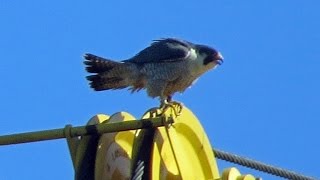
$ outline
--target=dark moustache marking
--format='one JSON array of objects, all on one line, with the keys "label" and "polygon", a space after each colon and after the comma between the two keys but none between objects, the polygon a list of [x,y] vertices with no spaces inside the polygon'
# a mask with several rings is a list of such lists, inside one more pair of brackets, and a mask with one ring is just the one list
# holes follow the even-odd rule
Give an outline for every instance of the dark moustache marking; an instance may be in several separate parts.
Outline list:
[{"label": "dark moustache marking", "polygon": [[206,65],[216,60],[214,57],[214,55],[211,55],[207,56],[204,60],[203,64]]}]

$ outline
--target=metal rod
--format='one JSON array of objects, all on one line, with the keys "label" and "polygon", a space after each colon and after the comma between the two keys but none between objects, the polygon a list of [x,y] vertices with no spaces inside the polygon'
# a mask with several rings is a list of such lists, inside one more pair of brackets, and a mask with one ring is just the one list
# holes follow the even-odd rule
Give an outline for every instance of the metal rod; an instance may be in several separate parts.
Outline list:
[{"label": "metal rod", "polygon": [[12,144],[25,143],[39,141],[50,140],[63,138],[70,137],[82,136],[94,134],[99,134],[130,130],[141,129],[155,127],[164,126],[165,122],[162,117],[155,117],[155,118],[136,120],[122,122],[112,123],[105,123],[94,125],[80,126],[76,127],[72,127],[68,125],[64,128],[55,129],[39,131],[32,132],[22,133],[7,135],[0,136],[0,145],[8,145]]}]

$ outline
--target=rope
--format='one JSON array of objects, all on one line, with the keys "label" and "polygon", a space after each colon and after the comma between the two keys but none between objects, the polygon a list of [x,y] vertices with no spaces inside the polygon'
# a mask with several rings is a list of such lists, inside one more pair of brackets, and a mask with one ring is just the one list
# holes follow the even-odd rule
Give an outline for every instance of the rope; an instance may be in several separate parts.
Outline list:
[{"label": "rope", "polygon": [[257,170],[271,174],[277,176],[293,180],[315,180],[315,178],[310,177],[306,176],[290,171],[280,168],[269,165],[253,160],[243,157],[226,152],[216,149],[214,149],[214,151],[216,158],[227,161],[231,162]]},{"label": "rope", "polygon": [[170,136],[168,126],[165,126],[165,129],[166,133],[170,146],[170,148],[174,158],[175,164],[178,170],[178,174],[181,175],[182,173],[181,174],[181,169],[177,159],[177,156],[173,146],[172,138]]}]

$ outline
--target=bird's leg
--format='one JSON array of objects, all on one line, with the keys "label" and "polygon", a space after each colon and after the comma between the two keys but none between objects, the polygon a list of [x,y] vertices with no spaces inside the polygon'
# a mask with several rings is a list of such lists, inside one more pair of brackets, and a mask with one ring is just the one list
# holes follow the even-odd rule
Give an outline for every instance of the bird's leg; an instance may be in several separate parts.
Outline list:
[{"label": "bird's leg", "polygon": [[168,102],[167,103],[167,98],[164,96],[160,96],[160,107],[158,108],[153,108],[148,111],[150,115],[150,117],[157,117],[161,115],[163,115],[163,114],[167,108]]},{"label": "bird's leg", "polygon": [[160,108],[164,108],[168,103],[168,102],[167,98],[161,97],[160,98]]},{"label": "bird's leg", "polygon": [[183,104],[179,102],[175,101],[172,101],[172,96],[170,95],[166,97],[161,97],[160,103],[161,102],[160,108],[162,109],[162,113],[169,109],[170,107],[173,110],[175,115],[178,116],[181,114],[183,108]]}]

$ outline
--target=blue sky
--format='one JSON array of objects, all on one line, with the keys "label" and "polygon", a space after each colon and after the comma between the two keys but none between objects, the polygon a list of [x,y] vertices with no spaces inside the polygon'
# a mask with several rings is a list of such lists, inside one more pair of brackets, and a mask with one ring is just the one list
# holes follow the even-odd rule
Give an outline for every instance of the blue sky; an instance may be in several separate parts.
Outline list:
[{"label": "blue sky", "polygon": [[[132,95],[126,90],[119,91],[93,92],[88,86],[85,77],[82,55],[87,52],[118,60],[129,58],[146,46],[154,39],[165,37],[177,37],[212,46],[220,50],[225,58],[225,63],[215,70],[207,73],[191,88],[181,95],[177,94],[174,99],[181,101],[197,115],[205,129],[213,146],[221,149],[308,175],[319,177],[320,147],[319,135],[320,119],[320,86],[319,82],[320,50],[320,23],[319,2],[315,0],[303,1],[292,0],[276,1],[230,1],[168,1],[112,1],[69,1],[6,1],[0,3],[0,47],[1,61],[0,72],[1,82],[0,95],[1,119],[0,134],[6,134],[63,127],[65,124],[84,125],[91,116],[98,113],[112,114],[119,111],[126,111],[138,118],[148,109],[158,105],[158,100],[147,98],[145,91]],[[71,161],[65,140],[56,140],[43,142],[0,147],[0,179],[14,180],[19,179],[73,179],[73,171]],[[244,173],[250,173],[268,180],[278,178],[237,166]],[[218,161],[220,170],[235,165]]]}]

